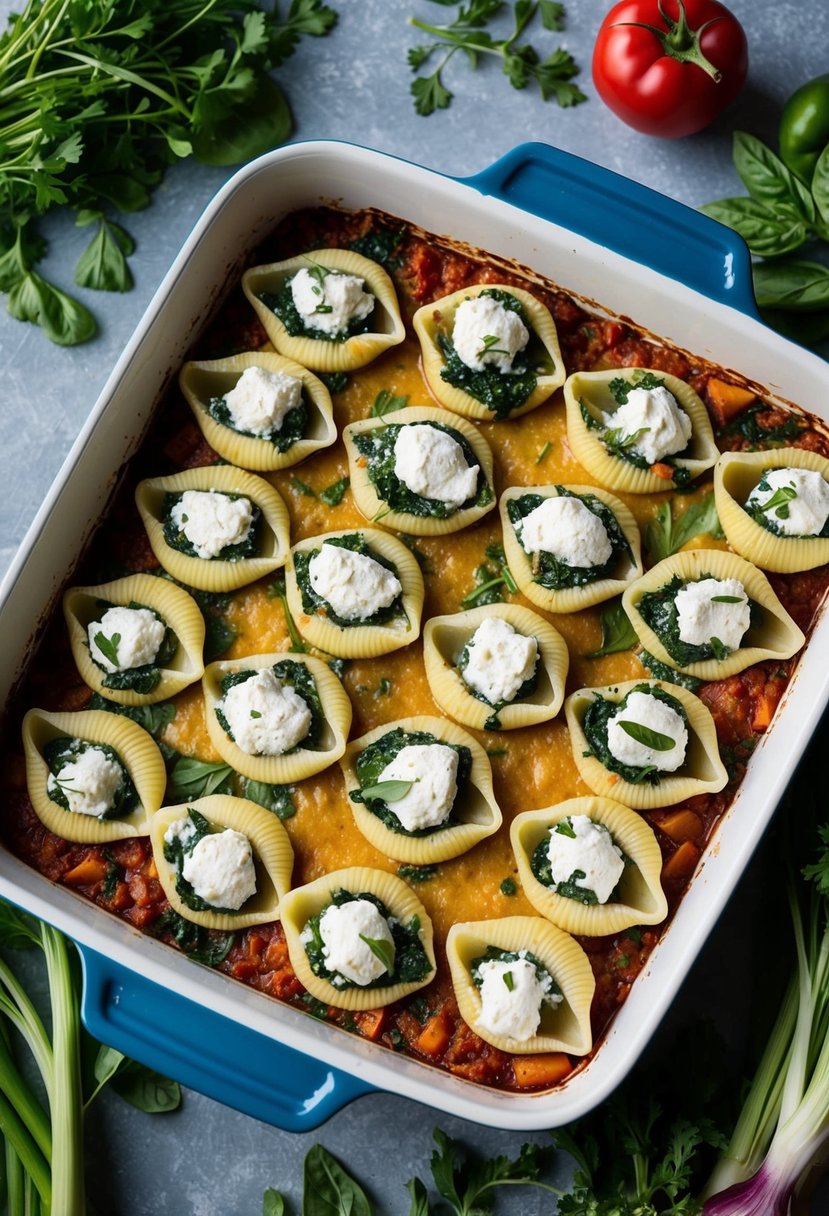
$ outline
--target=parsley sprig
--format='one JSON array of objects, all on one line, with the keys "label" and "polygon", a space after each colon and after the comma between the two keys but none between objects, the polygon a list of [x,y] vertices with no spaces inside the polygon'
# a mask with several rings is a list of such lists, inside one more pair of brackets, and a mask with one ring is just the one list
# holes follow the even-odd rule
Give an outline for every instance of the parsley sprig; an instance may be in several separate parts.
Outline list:
[{"label": "parsley sprig", "polygon": [[[409,48],[408,61],[413,71],[417,72],[440,55],[436,68],[428,75],[418,75],[411,86],[417,113],[426,116],[451,104],[453,94],[443,82],[443,71],[458,51],[463,51],[471,67],[476,69],[481,54],[500,58],[503,71],[514,88],[523,89],[535,81],[544,100],[555,99],[560,106],[569,107],[586,100],[585,94],[571,81],[579,72],[579,67],[568,52],[559,46],[543,59],[532,45],[518,41],[537,14],[545,31],[560,31],[564,23],[564,5],[553,0],[514,0],[510,5],[501,0],[467,0],[448,24],[435,25],[411,16],[410,25],[434,37],[435,41]],[[506,38],[498,39],[485,27],[505,8],[510,9],[513,21],[512,30]],[[443,5],[448,0],[435,0]]]}]

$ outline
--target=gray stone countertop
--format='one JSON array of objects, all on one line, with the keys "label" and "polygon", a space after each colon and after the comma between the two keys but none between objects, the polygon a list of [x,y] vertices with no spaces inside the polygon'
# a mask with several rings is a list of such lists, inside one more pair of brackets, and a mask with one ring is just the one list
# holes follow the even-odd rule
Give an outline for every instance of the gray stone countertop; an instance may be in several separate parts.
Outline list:
[{"label": "gray stone countertop", "polygon": [[[583,68],[579,82],[590,100],[567,112],[542,101],[535,88],[515,92],[492,61],[472,73],[459,55],[444,77],[456,95],[450,109],[423,119],[413,109],[405,50],[420,39],[405,21],[409,14],[440,22],[450,11],[424,0],[332,0],[341,15],[337,30],[322,40],[308,39],[277,74],[294,108],[296,139],[331,138],[356,142],[459,177],[478,172],[520,142],[538,139],[588,158],[691,205],[743,192],[731,162],[731,132],[746,129],[774,144],[779,107],[797,85],[827,70],[829,7],[790,0],[732,0],[730,7],[747,29],[751,61],[748,84],[737,102],[707,132],[679,141],[657,140],[629,130],[599,101],[590,78],[591,46],[608,4],[605,0],[569,0],[563,42]],[[271,1185],[285,1191],[299,1211],[302,1159],[310,1146],[319,1140],[351,1167],[376,1198],[378,1214],[408,1211],[404,1182],[415,1173],[427,1178],[432,1128],[437,1125],[488,1152],[514,1153],[527,1136],[481,1128],[394,1095],[370,1095],[345,1108],[315,1134],[285,1134],[187,1090],[180,1113],[150,1119],[106,1095],[88,1122],[90,1201],[101,1216],[251,1216],[261,1211],[262,1190]],[[113,366],[173,258],[208,201],[231,173],[184,162],[169,171],[150,208],[125,220],[138,245],[131,262],[136,288],[123,296],[78,292],[100,321],[100,334],[88,345],[64,350],[50,345],[38,330],[0,314],[0,355],[4,377],[0,466],[0,570],[5,570]],[[751,1009],[750,987],[734,981],[727,947],[749,929],[751,900],[742,888],[675,1004],[674,1021],[714,1007],[727,1010],[726,1029],[738,1043]],[[42,271],[72,292],[72,267],[88,236],[57,214],[42,227],[51,247]],[[550,1197],[521,1191],[503,1200],[500,1210],[518,1213],[550,1212]],[[560,37],[539,31],[533,38],[545,49]],[[8,0],[0,0],[0,17],[9,12]]]}]

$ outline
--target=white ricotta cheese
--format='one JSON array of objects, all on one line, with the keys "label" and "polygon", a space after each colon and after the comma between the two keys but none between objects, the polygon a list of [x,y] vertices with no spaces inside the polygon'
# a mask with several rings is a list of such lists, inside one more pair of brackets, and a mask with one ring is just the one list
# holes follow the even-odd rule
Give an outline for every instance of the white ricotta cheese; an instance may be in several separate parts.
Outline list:
[{"label": "white ricotta cheese", "polygon": [[429,424],[410,424],[402,426],[394,443],[394,474],[413,493],[457,508],[474,496],[477,487],[479,464],[468,465],[462,447],[451,435]]},{"label": "white ricotta cheese", "polygon": [[685,411],[679,406],[674,396],[663,385],[653,389],[633,388],[628,394],[627,401],[613,412],[603,413],[604,424],[610,429],[619,430],[624,438],[638,435],[631,450],[639,454],[650,464],[656,463],[665,457],[681,451],[687,446],[692,434],[692,423]]},{"label": "white ricotta cheese", "polygon": [[229,688],[219,706],[228,722],[236,744],[247,754],[275,756],[282,755],[306,737],[311,726],[312,714],[307,702],[289,685],[281,683],[271,668],[263,668],[250,678]]},{"label": "white ricotta cheese", "polygon": [[388,804],[407,831],[436,827],[444,823],[450,813],[457,791],[458,754],[455,749],[442,744],[422,744],[404,746],[378,776],[378,783],[388,781],[411,781],[412,785],[403,797]]},{"label": "white ricotta cheese", "polygon": [[767,469],[764,476],[769,488],[762,490],[755,486],[746,500],[746,507],[764,507],[780,489],[793,490],[795,495],[782,504],[788,512],[780,516],[781,507],[771,508],[767,517],[777,531],[786,536],[817,536],[822,530],[829,516],[829,485],[818,471],[792,468]]},{"label": "white ricotta cheese", "polygon": [[510,623],[498,617],[487,617],[478,627],[467,644],[468,660],[461,674],[464,681],[492,705],[512,701],[523,683],[531,677],[538,658],[538,645],[535,637],[528,637],[516,631]]},{"label": "white ricotta cheese", "polygon": [[215,907],[239,910],[247,900],[256,893],[256,878],[251,845],[248,837],[232,828],[203,836],[190,852],[184,854],[181,874],[201,899]]},{"label": "white ricotta cheese", "polygon": [[60,791],[67,801],[71,812],[96,817],[105,816],[112,808],[123,781],[123,771],[120,765],[101,748],[93,745],[88,747],[75,758],[63,766],[58,776],[50,773],[47,783],[49,794]]},{"label": "white ricotta cheese", "polygon": [[481,370],[487,365],[491,365],[504,374],[512,372],[515,355],[525,348],[529,339],[529,331],[519,315],[505,307],[500,301],[488,296],[481,295],[463,301],[456,310],[453,325],[452,341],[459,358],[470,369]]},{"label": "white ricotta cheese", "polygon": [[394,944],[389,924],[372,902],[365,899],[356,899],[338,906],[331,904],[320,916],[319,929],[323,944],[323,958],[327,969],[360,986],[366,985],[388,973],[385,965],[364,939],[386,943],[394,956]]},{"label": "white ricotta cheese", "polygon": [[[717,639],[729,650],[736,650],[741,645],[742,639],[750,625],[750,605],[744,586],[739,580],[731,578],[720,580],[713,578],[706,578],[689,583],[678,592],[675,598],[677,612],[679,637],[684,642],[694,645],[707,645],[713,637]],[[722,602],[735,599],[739,602]]]},{"label": "white ricotta cheese", "polygon": [[224,395],[224,403],[228,410],[235,429],[259,436],[269,436],[281,430],[286,415],[300,404],[302,392],[302,379],[279,371],[272,371],[256,365],[245,369],[233,389]]},{"label": "white ricotta cheese", "polygon": [[320,272],[320,268],[315,268],[317,272],[302,267],[292,279],[290,285],[294,305],[307,328],[315,329],[327,334],[339,333],[355,322],[363,320],[368,317],[374,308],[376,299],[373,294],[364,290],[364,280],[356,276],[335,271]]},{"label": "white ricotta cheese", "polygon": [[552,979],[547,973],[541,979],[534,964],[524,957],[513,961],[489,960],[479,965],[481,1006],[476,1025],[491,1034],[525,1041],[535,1034],[540,1024],[543,1003],[557,1006],[563,999],[560,993],[551,993]]},{"label": "white ricotta cheese", "polygon": [[403,590],[401,583],[394,573],[369,556],[329,543],[324,543],[308,564],[309,580],[314,591],[331,606],[338,617],[350,621],[367,619],[383,608],[390,607]]},{"label": "white ricotta cheese", "polygon": [[606,903],[616,886],[624,870],[622,854],[607,828],[584,815],[569,816],[567,823],[575,835],[569,835],[551,828],[549,836],[548,855],[553,880],[556,884],[568,882],[575,871],[582,871],[585,876],[574,879],[574,885],[593,892],[600,904]]},{"label": "white ricotta cheese", "polygon": [[215,558],[226,547],[244,542],[248,537],[253,521],[253,505],[244,495],[235,499],[220,491],[185,490],[170,512],[172,522],[184,535],[193,547],[198,557],[205,559]]},{"label": "white ricotta cheese", "polygon": [[[126,670],[152,663],[164,639],[165,625],[148,608],[135,608],[116,606],[107,610],[99,621],[93,621],[88,628],[88,643],[92,659],[108,673]],[[113,662],[99,647],[95,639],[100,634],[109,641],[117,662]]]},{"label": "white ricotta cheese", "polygon": [[173,821],[168,827],[164,835],[164,843],[171,844],[179,840],[184,847],[192,838],[196,832],[196,826],[188,815]]},{"label": "white ricotta cheese", "polygon": [[[614,713],[608,721],[608,747],[614,758],[622,764],[638,767],[653,766],[659,771],[668,772],[676,771],[684,762],[688,739],[687,729],[680,715],[669,705],[649,693],[633,691],[627,697],[625,706]],[[661,750],[650,747],[636,740],[622,728],[621,722],[638,724],[668,737],[674,741],[674,746],[669,749]]]},{"label": "white ricotta cheese", "polygon": [[599,517],[578,498],[567,496],[547,497],[520,522],[519,540],[527,553],[546,552],[568,566],[581,568],[603,565],[610,560],[613,550],[607,530]]}]

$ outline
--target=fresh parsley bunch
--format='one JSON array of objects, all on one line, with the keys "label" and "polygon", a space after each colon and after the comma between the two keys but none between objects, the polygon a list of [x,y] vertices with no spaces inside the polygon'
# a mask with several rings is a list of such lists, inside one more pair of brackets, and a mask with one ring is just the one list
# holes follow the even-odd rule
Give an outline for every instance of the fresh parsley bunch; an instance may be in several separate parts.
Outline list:
[{"label": "fresh parsley bunch", "polygon": [[52,206],[72,209],[79,226],[94,225],[94,233],[74,272],[78,286],[108,291],[129,291],[133,282],[127,261],[135,246],[128,232],[111,218],[112,211],[128,213],[146,207],[168,164],[187,155],[214,166],[241,163],[283,142],[291,132],[291,115],[283,93],[267,73],[291,55],[302,35],[322,36],[336,23],[336,13],[320,0],[292,0],[286,18],[260,9],[256,0],[29,0],[21,14],[12,14],[0,42],[0,291],[8,293],[8,310],[15,318],[39,324],[48,338],[64,346],[86,341],[97,331],[93,315],[79,302],[52,285],[34,269],[46,251],[36,223]]}]

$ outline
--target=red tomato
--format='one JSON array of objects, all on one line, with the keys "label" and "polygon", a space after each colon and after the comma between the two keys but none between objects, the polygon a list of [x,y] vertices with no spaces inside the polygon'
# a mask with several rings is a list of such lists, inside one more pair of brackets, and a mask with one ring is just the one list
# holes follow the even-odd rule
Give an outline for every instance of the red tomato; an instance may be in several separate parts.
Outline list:
[{"label": "red tomato", "polygon": [[746,35],[736,18],[717,0],[630,0],[622,0],[609,11],[597,34],[592,65],[594,83],[604,102],[628,125],[647,134],[679,138],[703,129],[738,95],[747,74],[748,59]]}]

